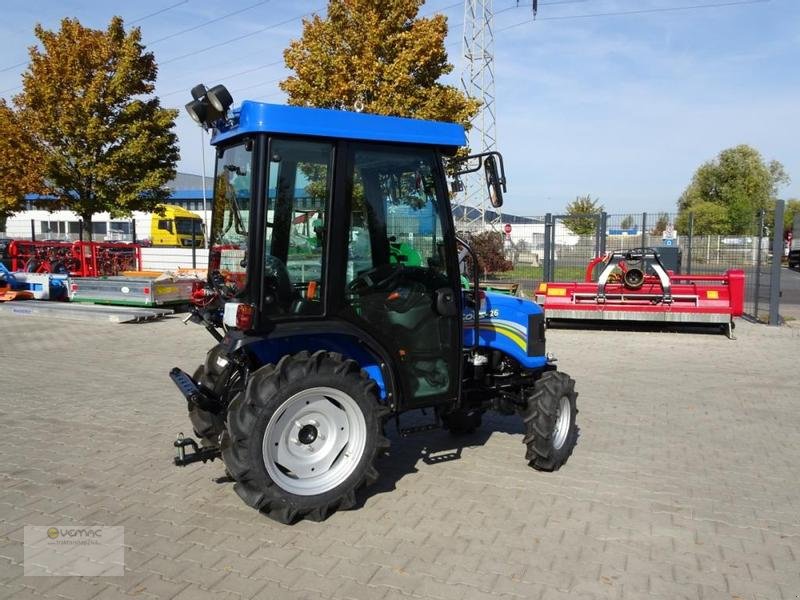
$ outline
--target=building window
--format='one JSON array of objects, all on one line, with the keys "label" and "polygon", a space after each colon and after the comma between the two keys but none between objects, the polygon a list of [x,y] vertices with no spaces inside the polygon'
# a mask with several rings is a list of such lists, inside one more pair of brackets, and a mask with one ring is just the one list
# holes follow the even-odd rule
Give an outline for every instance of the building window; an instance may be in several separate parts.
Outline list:
[{"label": "building window", "polygon": [[107,234],[107,222],[92,222],[92,234],[98,234],[103,235]]},{"label": "building window", "polygon": [[110,223],[112,233],[131,234],[131,223],[128,221],[114,221]]}]

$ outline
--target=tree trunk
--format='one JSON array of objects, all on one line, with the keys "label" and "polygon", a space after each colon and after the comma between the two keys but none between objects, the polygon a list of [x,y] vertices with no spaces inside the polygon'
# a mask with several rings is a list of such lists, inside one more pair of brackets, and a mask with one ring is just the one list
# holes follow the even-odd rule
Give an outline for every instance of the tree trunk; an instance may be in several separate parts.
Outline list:
[{"label": "tree trunk", "polygon": [[84,233],[83,239],[86,241],[92,241],[92,212],[87,214],[83,214],[81,215],[83,231]]}]

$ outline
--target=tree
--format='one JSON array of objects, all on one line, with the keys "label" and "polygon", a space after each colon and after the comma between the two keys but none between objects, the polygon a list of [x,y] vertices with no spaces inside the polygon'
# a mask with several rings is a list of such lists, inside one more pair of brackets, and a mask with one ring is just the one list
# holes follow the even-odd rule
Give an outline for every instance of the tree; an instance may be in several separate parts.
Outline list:
[{"label": "tree", "polygon": [[503,234],[496,231],[484,231],[480,233],[468,235],[470,245],[477,255],[479,272],[486,274],[507,271],[513,269],[513,264],[505,257],[503,249]]},{"label": "tree", "polygon": [[18,120],[24,123],[41,154],[41,187],[52,199],[46,207],[74,210],[82,219],[89,232],[92,214],[108,211],[114,216],[128,216],[134,210],[152,210],[157,203],[168,200],[170,192],[164,185],[174,177],[178,156],[177,138],[173,130],[177,111],[161,108],[159,99],[152,95],[158,69],[153,54],[144,51],[138,27],[125,32],[121,18],[114,17],[105,31],[86,28],[76,19],[62,19],[59,32],[48,31],[38,24],[34,32],[41,45],[30,47],[30,64],[23,77],[23,91],[14,98]]},{"label": "tree", "polygon": [[664,212],[659,213],[659,214],[655,224],[651,230],[651,235],[661,236],[663,235],[670,223],[670,219],[668,213]]},{"label": "tree", "polygon": [[4,230],[4,223],[7,216],[24,209],[25,194],[40,192],[42,179],[41,172],[42,158],[38,146],[34,144],[25,123],[19,120],[14,110],[8,106],[4,99],[0,99],[0,167],[0,225],[0,231]]},{"label": "tree", "polygon": [[622,221],[620,226],[622,230],[626,230],[631,229],[636,224],[632,215],[627,215]]},{"label": "tree", "polygon": [[[702,235],[715,233],[705,228],[706,224],[721,233],[739,235],[751,233],[755,215],[760,210],[768,211],[774,201],[779,187],[790,182],[782,164],[774,160],[766,163],[758,151],[747,145],[740,145],[722,151],[715,159],[700,166],[695,173],[689,185],[678,200],[679,214],[678,222],[682,225],[688,222],[688,213],[703,210],[703,223],[695,216],[694,233]],[[714,209],[704,204],[712,204],[722,211]]]},{"label": "tree", "polygon": [[285,63],[294,73],[279,84],[286,93],[290,104],[343,109],[352,109],[360,103],[365,111],[371,113],[455,122],[466,126],[479,109],[479,101],[469,98],[456,87],[439,83],[439,78],[454,69],[448,62],[444,42],[447,32],[447,19],[442,14],[420,19],[417,14],[424,0],[329,0],[326,17],[315,16],[303,22],[302,38],[293,41],[284,52]]},{"label": "tree", "polygon": [[590,193],[585,196],[577,196],[575,200],[569,203],[566,208],[566,211],[569,216],[563,220],[565,224],[572,232],[578,235],[592,235],[596,233],[597,229],[597,220],[596,216],[603,212],[604,208],[599,202],[599,199],[592,199]]},{"label": "tree", "polygon": [[[784,236],[793,229],[795,216],[800,215],[800,199],[790,199],[786,201],[784,213]],[[794,233],[794,235],[800,235],[800,231]]]}]

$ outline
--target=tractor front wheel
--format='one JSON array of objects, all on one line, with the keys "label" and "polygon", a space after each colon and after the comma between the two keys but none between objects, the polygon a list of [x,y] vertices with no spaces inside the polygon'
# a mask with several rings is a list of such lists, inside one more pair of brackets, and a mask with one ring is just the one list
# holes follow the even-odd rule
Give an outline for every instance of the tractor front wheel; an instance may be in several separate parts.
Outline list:
[{"label": "tractor front wheel", "polygon": [[572,453],[578,439],[579,429],[576,423],[577,409],[576,404],[577,394],[574,380],[564,373],[556,371],[545,372],[536,382],[531,393],[527,397],[526,405],[520,410],[525,426],[525,436],[523,440],[527,447],[526,458],[534,469],[544,471],[555,471],[565,464]]},{"label": "tractor front wheel", "polygon": [[355,493],[361,486],[374,482],[378,475],[374,464],[378,456],[389,444],[383,433],[383,421],[388,410],[379,403],[377,384],[352,360],[347,360],[338,354],[319,351],[312,355],[306,352],[284,357],[275,365],[266,365],[253,374],[244,393],[233,400],[228,411],[227,428],[222,437],[222,454],[226,467],[236,482],[234,489],[245,502],[275,520],[288,524],[306,517],[312,520],[323,520],[334,511],[352,508],[356,502]]}]

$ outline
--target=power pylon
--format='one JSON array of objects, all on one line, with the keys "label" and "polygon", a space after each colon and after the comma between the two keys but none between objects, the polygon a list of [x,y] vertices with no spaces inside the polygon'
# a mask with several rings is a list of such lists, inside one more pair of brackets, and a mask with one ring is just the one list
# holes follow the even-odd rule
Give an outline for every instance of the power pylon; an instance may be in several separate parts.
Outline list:
[{"label": "power pylon", "polygon": [[[462,45],[462,84],[467,95],[481,101],[481,108],[472,120],[469,135],[469,146],[472,153],[489,151],[497,149],[494,67],[493,0],[465,0]],[[463,230],[482,229],[501,223],[499,210],[493,208],[493,213],[487,215],[487,210],[491,208],[483,173],[479,171],[461,177],[465,189],[455,198],[459,213],[457,226]]]}]

